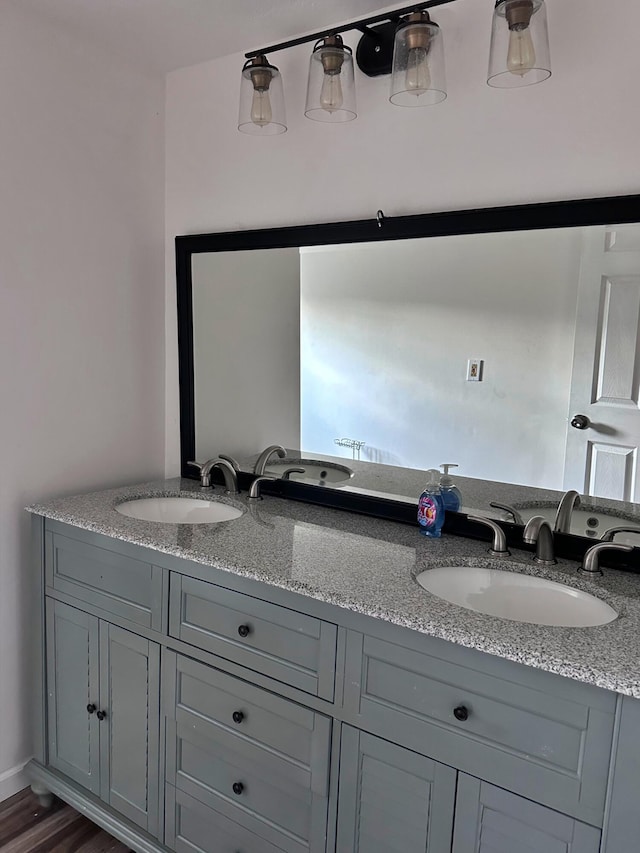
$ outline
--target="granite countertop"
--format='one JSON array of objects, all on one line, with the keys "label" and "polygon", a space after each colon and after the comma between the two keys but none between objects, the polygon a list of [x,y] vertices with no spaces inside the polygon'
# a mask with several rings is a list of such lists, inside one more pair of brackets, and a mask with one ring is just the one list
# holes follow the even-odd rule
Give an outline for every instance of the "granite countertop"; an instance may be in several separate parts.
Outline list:
[{"label": "granite countertop", "polygon": [[[576,563],[562,560],[551,570],[533,566],[530,553],[514,551],[507,563],[488,556],[486,543],[449,535],[435,541],[419,535],[417,527],[267,496],[261,502],[249,502],[245,495],[224,499],[221,488],[203,493],[195,481],[175,479],[56,499],[28,507],[32,513],[249,578],[477,650],[614,691],[640,698],[640,575],[606,570],[603,578],[585,579],[576,574]],[[453,605],[421,589],[414,577],[426,568],[460,563],[504,569],[515,563],[520,571],[565,583],[601,597],[619,613],[619,618],[609,624],[593,628],[548,627],[491,617]],[[239,519],[216,524],[182,525],[137,521],[114,510],[118,503],[140,497],[181,495],[229,501],[245,511]]]}]

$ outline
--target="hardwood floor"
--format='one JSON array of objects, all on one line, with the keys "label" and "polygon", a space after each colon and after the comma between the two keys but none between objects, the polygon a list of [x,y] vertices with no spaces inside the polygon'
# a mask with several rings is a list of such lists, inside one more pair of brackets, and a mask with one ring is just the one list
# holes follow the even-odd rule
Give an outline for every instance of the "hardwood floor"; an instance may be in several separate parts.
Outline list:
[{"label": "hardwood floor", "polygon": [[67,805],[56,799],[51,809],[43,809],[30,789],[26,789],[0,804],[0,853],[129,853],[129,849],[103,831],[97,826]]}]

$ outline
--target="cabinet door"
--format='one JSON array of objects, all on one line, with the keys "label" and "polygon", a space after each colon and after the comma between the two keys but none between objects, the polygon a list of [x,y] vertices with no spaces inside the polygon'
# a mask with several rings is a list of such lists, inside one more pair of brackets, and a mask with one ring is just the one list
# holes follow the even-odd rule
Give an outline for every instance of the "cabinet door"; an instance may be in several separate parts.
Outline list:
[{"label": "cabinet door", "polygon": [[[98,648],[98,619],[63,603],[47,599],[47,668],[48,690],[48,734],[49,764],[95,794],[100,794],[99,753],[99,721],[95,712],[99,707]],[[91,714],[87,706],[94,706],[95,710]]]},{"label": "cabinet door", "polygon": [[159,645],[105,622],[100,622],[100,688],[101,710],[107,715],[101,724],[100,736],[101,770],[101,797],[111,806],[152,835],[156,835],[158,822],[159,746]]},{"label": "cabinet door", "polygon": [[600,845],[600,831],[591,826],[461,773],[458,784],[453,853],[513,853],[516,849],[520,853],[598,853]]},{"label": "cabinet door", "polygon": [[456,773],[453,769],[383,740],[344,725],[342,732],[338,816],[337,853],[439,853],[450,850],[455,798]]}]

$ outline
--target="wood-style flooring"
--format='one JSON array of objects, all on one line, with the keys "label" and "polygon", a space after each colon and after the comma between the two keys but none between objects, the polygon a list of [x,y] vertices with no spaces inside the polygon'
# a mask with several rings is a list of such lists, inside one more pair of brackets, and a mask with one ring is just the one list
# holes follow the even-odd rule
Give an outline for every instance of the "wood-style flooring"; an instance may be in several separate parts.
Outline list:
[{"label": "wood-style flooring", "polygon": [[56,799],[51,809],[43,809],[30,789],[26,789],[0,804],[0,853],[129,853],[129,848],[123,845],[70,807]]}]

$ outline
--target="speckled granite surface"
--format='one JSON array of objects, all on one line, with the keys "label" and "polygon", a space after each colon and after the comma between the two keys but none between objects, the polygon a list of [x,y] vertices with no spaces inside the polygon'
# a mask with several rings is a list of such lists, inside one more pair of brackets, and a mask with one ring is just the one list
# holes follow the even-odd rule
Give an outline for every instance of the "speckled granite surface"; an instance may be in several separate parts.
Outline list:
[{"label": "speckled granite surface", "polygon": [[[118,503],[138,497],[187,495],[223,499],[220,488],[204,494],[193,481],[172,480],[57,499],[29,507],[29,511],[72,525],[257,580],[340,607],[557,674],[640,698],[640,575],[608,571],[603,579],[583,579],[576,574],[576,564],[565,561],[548,571],[534,567],[527,552],[514,552],[508,563],[488,557],[485,544],[456,536],[429,541],[410,526],[270,497],[253,505],[242,495],[231,501],[246,510],[241,518],[220,524],[180,525],[143,522],[123,516],[114,509]],[[488,616],[455,606],[422,590],[414,576],[428,567],[460,563],[514,569],[562,582],[604,598],[619,614],[619,619],[597,628],[562,628],[525,624]]]}]

